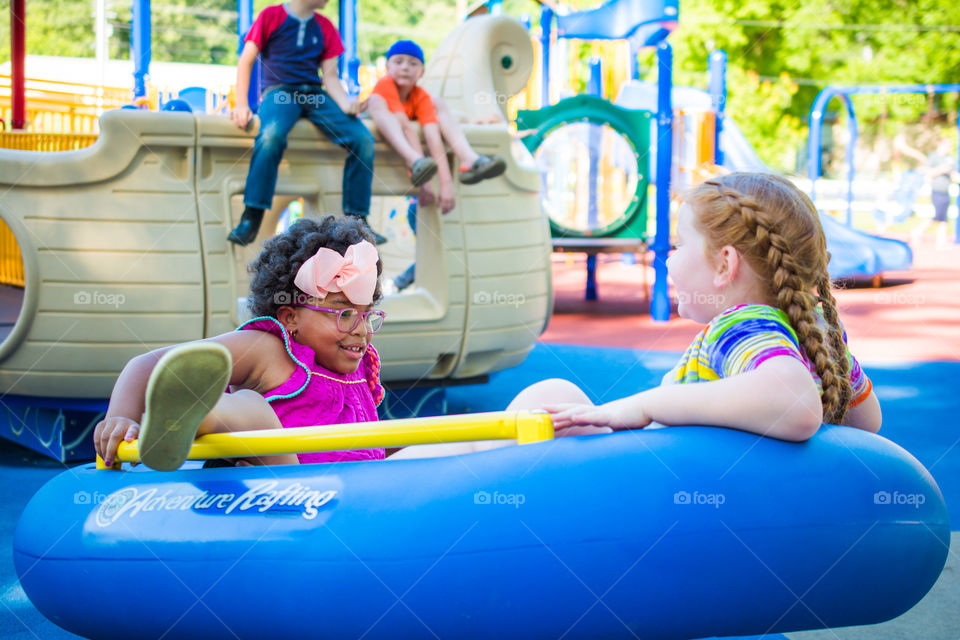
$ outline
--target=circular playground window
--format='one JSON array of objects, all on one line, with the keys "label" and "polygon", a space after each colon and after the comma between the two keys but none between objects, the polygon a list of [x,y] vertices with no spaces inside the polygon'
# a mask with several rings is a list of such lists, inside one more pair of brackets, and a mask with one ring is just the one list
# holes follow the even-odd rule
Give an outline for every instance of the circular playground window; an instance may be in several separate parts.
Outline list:
[{"label": "circular playground window", "polygon": [[635,199],[638,182],[640,178],[636,153],[631,143],[618,131],[606,124],[583,121],[561,126],[550,132],[535,151],[536,164],[541,173],[541,198],[544,209],[556,225],[587,235],[611,227],[626,215]]}]

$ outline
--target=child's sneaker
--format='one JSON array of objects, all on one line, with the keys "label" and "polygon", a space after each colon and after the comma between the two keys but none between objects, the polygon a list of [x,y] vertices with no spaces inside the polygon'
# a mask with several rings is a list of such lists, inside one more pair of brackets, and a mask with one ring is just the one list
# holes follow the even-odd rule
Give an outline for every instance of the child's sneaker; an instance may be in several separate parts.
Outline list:
[{"label": "child's sneaker", "polygon": [[406,270],[397,276],[394,280],[394,284],[397,290],[398,291],[402,291],[412,285],[415,279],[415,263],[409,266]]},{"label": "child's sneaker", "polygon": [[381,245],[387,243],[388,239],[384,236],[378,233],[370,227],[366,215],[359,215],[350,213],[346,213],[346,215],[359,219],[367,232],[375,239],[375,245]]},{"label": "child's sneaker", "polygon": [[413,164],[412,168],[409,173],[411,180],[413,186],[417,187],[421,186],[430,180],[438,172],[438,166],[432,158],[427,157],[423,157],[416,160]]},{"label": "child's sneaker", "polygon": [[247,206],[244,211],[238,224],[228,235],[228,241],[241,246],[245,246],[255,239],[259,231],[264,215],[264,210],[258,208]]},{"label": "child's sneaker", "polygon": [[460,171],[460,179],[461,183],[469,185],[477,183],[483,180],[493,178],[503,174],[506,168],[506,161],[501,156],[495,155],[490,156],[482,155],[470,166],[461,166]]},{"label": "child's sneaker", "polygon": [[186,459],[200,424],[218,402],[228,385],[232,369],[232,361],[229,349],[218,343],[205,341],[185,344],[171,349],[158,362],[150,376],[146,392],[146,407],[141,422],[138,444],[140,460],[151,469],[166,471],[178,469]]}]

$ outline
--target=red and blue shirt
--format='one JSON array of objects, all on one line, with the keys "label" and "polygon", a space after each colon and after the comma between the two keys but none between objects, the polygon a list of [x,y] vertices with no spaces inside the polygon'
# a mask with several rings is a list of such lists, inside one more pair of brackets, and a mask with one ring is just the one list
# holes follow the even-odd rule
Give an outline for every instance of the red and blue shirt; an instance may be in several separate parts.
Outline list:
[{"label": "red and blue shirt", "polygon": [[257,17],[244,39],[257,45],[260,51],[262,66],[261,86],[266,88],[278,84],[321,84],[318,71],[322,61],[342,54],[344,49],[340,36],[330,20],[316,12],[308,19],[302,19],[290,12],[285,4],[266,7]]}]

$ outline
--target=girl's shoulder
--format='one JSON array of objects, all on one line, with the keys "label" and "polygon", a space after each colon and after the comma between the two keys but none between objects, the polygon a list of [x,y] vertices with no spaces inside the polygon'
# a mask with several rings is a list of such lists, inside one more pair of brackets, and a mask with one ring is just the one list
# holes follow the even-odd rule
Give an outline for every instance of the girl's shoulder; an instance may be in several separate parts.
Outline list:
[{"label": "girl's shoulder", "polygon": [[279,322],[271,318],[258,318],[241,325],[234,331],[219,337],[229,348],[233,345],[242,346],[238,349],[231,348],[234,358],[235,369],[239,367],[247,373],[245,382],[237,386],[262,392],[276,387],[292,375],[295,366],[288,356],[289,337]]}]

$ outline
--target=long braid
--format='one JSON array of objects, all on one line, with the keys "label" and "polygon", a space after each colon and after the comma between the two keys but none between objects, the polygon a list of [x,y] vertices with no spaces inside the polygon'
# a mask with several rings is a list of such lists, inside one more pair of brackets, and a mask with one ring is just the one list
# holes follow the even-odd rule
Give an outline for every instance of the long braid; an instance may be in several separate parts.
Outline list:
[{"label": "long braid", "polygon": [[[782,217],[765,210],[756,198],[738,188],[737,178],[765,180],[767,185],[778,182],[787,185],[786,181],[763,176],[734,176],[707,181],[694,190],[694,199],[702,203],[721,204],[710,208],[710,215],[700,214],[700,224],[719,247],[729,243],[738,249],[752,266],[769,284],[768,296],[787,316],[822,385],[821,399],[825,421],[839,423],[842,419],[851,394],[845,352],[834,300],[827,285],[821,288],[821,279],[825,277],[826,253],[822,234],[812,204],[807,212],[815,224],[800,225],[793,233],[785,233]],[[824,336],[817,323],[816,311],[818,302],[823,305],[831,349],[825,344]],[[819,296],[812,294],[816,285]]]},{"label": "long braid", "polygon": [[824,269],[816,284],[819,300],[827,326],[831,349],[839,380],[839,401],[828,421],[837,424],[841,423],[852,398],[852,390],[849,379],[849,364],[846,344],[840,324],[835,299],[832,293],[831,282],[828,275]]}]

